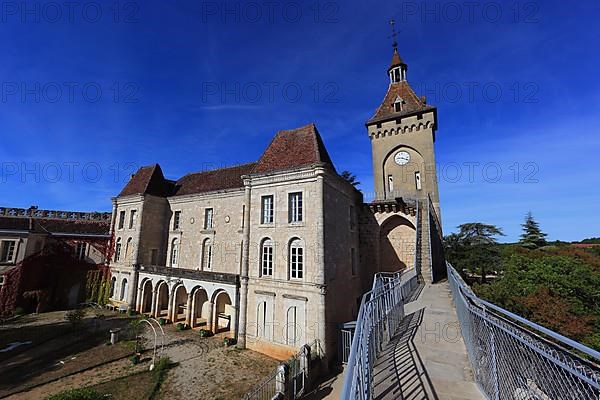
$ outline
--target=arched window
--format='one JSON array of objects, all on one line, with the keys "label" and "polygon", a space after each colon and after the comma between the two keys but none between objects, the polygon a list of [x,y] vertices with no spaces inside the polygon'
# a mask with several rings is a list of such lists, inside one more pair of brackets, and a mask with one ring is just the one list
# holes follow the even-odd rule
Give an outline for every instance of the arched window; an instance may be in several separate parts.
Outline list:
[{"label": "arched window", "polygon": [[273,276],[273,268],[274,250],[273,243],[270,238],[265,238],[262,242],[260,250],[261,254],[260,255],[260,276]]},{"label": "arched window", "polygon": [[257,311],[257,332],[256,337],[267,337],[266,325],[267,317],[266,313],[267,308],[267,304],[264,300],[258,304]]},{"label": "arched window", "polygon": [[114,259],[116,263],[117,262],[120,261],[121,251],[122,244],[121,242],[121,238],[118,238],[116,242]]},{"label": "arched window", "polygon": [[211,239],[208,238],[203,241],[203,256],[202,258],[203,270],[211,270],[212,266],[213,253],[213,249]]},{"label": "arched window", "polygon": [[110,294],[109,298],[114,298],[115,293],[116,281],[116,277],[113,276],[111,279]]},{"label": "arched window", "polygon": [[286,341],[287,345],[296,345],[298,340],[298,330],[297,311],[297,307],[293,306],[287,310],[286,333]]},{"label": "arched window", "polygon": [[126,278],[125,277],[122,281],[121,288],[121,292],[120,299],[121,301],[125,301],[127,300],[128,290],[128,282]]},{"label": "arched window", "polygon": [[172,241],[171,252],[171,256],[170,260],[171,262],[171,266],[173,267],[177,266],[178,262],[179,248],[179,240],[175,237]]},{"label": "arched window", "polygon": [[304,273],[304,250],[302,240],[295,238],[290,241],[289,250],[289,277],[292,279],[303,279]]},{"label": "arched window", "polygon": [[125,261],[127,261],[127,262],[131,261],[132,243],[132,238],[128,238],[126,242],[125,255]]}]

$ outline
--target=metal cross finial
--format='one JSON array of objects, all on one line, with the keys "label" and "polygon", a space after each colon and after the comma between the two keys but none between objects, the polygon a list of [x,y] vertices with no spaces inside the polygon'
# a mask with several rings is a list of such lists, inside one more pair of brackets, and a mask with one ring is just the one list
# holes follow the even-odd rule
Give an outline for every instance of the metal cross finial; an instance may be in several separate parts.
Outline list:
[{"label": "metal cross finial", "polygon": [[393,38],[393,46],[395,50],[397,50],[397,46],[398,44],[396,40],[397,34],[395,28],[395,20],[393,19],[392,18],[389,22],[390,25],[392,30],[392,34],[387,38]]}]

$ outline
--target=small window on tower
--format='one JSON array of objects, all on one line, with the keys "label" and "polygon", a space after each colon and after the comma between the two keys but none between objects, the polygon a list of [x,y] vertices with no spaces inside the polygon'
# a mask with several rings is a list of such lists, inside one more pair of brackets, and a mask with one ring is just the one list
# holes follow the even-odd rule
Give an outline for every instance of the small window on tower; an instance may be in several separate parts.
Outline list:
[{"label": "small window on tower", "polygon": [[416,188],[417,190],[421,190],[422,186],[421,185],[421,179],[420,172],[418,171],[416,172],[415,173],[415,178]]},{"label": "small window on tower", "polygon": [[402,110],[402,102],[400,101],[396,101],[394,104],[395,113],[396,112],[401,112]]},{"label": "small window on tower", "polygon": [[393,193],[394,189],[393,175],[388,175],[388,191],[391,193]]}]

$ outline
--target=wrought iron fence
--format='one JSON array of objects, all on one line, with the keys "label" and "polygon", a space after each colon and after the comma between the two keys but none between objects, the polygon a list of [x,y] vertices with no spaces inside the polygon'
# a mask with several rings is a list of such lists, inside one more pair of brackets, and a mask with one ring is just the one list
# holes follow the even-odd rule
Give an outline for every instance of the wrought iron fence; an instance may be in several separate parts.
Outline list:
[{"label": "wrought iron fence", "polygon": [[479,298],[470,289],[451,265],[447,264],[448,278],[462,333],[475,379],[481,390],[489,399],[498,400],[575,400],[600,399],[600,353]]},{"label": "wrought iron fence", "polygon": [[368,399],[372,397],[373,385],[373,367],[375,360],[385,344],[389,341],[404,317],[404,301],[416,287],[418,283],[417,271],[413,269],[403,274],[397,273],[393,274],[381,273],[375,275],[372,290],[364,295],[361,303],[355,331],[352,341],[352,346],[346,369],[342,399]]}]

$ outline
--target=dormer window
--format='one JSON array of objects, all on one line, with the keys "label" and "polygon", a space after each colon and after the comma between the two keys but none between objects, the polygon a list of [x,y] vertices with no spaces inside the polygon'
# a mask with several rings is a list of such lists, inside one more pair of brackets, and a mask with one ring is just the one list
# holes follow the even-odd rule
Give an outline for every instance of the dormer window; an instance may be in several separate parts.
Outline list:
[{"label": "dormer window", "polygon": [[394,110],[395,112],[399,112],[403,111],[403,106],[404,102],[398,95],[396,99],[394,102]]}]

